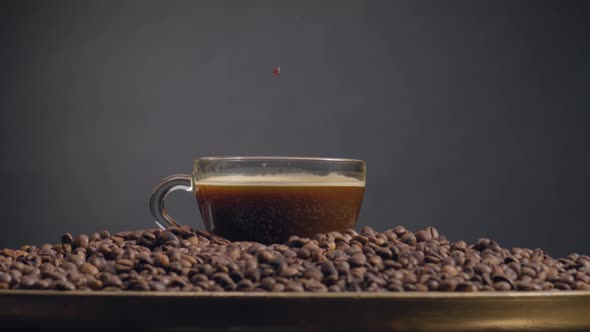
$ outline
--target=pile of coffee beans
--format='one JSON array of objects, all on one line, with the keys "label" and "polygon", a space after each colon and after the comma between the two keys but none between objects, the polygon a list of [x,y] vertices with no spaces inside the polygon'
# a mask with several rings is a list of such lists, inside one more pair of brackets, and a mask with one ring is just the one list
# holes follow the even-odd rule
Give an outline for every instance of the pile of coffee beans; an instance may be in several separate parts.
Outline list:
[{"label": "pile of coffee beans", "polygon": [[19,250],[4,249],[0,251],[0,289],[39,289],[111,291],[127,290],[146,291],[194,291],[321,292],[351,292],[458,291],[462,292],[493,291],[590,290],[590,257],[573,253],[566,258],[554,259],[541,249],[502,248],[493,240],[481,239],[472,245],[462,241],[450,242],[431,227],[414,233],[401,226],[382,232],[365,227],[358,233],[354,230],[315,235],[311,238],[290,237],[286,243],[268,245],[252,242],[231,242],[184,226],[142,231],[111,233],[105,231],[88,236],[64,234],[59,245],[22,246]]}]

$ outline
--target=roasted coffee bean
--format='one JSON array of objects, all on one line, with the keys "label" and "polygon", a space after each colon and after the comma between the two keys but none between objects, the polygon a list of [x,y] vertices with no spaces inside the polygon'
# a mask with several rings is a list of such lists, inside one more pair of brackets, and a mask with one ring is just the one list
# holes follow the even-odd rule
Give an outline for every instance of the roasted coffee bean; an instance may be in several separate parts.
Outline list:
[{"label": "roasted coffee bean", "polygon": [[103,282],[97,279],[91,279],[86,282],[86,286],[91,289],[94,290],[101,290],[103,287]]},{"label": "roasted coffee bean", "polygon": [[48,289],[51,287],[52,281],[48,279],[40,279],[36,280],[34,287],[36,289]]},{"label": "roasted coffee bean", "polygon": [[12,276],[8,273],[4,273],[0,272],[0,283],[4,283],[9,284],[11,282],[12,278]]},{"label": "roasted coffee bean", "polygon": [[296,268],[292,267],[286,267],[282,269],[281,269],[279,273],[280,278],[281,277],[290,278],[295,276],[299,274],[299,272]]},{"label": "roasted coffee bean", "polygon": [[271,252],[267,250],[263,250],[259,252],[257,256],[259,262],[262,263],[271,264],[274,262],[276,262],[276,256]]},{"label": "roasted coffee bean", "polygon": [[356,267],[358,266],[362,266],[366,264],[366,258],[364,254],[359,252],[352,255],[349,260],[350,265]]},{"label": "roasted coffee bean", "polygon": [[284,284],[276,283],[272,286],[271,291],[272,292],[282,292],[285,288]]},{"label": "roasted coffee bean", "polygon": [[472,292],[477,291],[477,287],[473,284],[470,282],[462,282],[458,284],[457,285],[455,289],[456,291],[465,292]]},{"label": "roasted coffee bean", "polygon": [[70,262],[76,265],[76,266],[80,266],[81,265],[85,262],[85,258],[83,256],[75,254],[71,254],[69,258],[69,262]]},{"label": "roasted coffee bean", "polygon": [[394,233],[399,237],[403,236],[404,234],[408,232],[408,230],[403,226],[399,225],[392,229],[393,234]]},{"label": "roasted coffee bean", "polygon": [[177,236],[173,233],[169,231],[165,231],[165,232],[161,234],[158,241],[164,245],[173,245],[171,246],[177,245],[175,246],[179,245],[179,240]]},{"label": "roasted coffee bean", "polygon": [[264,245],[250,242],[232,242],[193,230],[188,226],[119,233],[112,235],[107,231],[74,237],[67,233],[63,235],[59,245],[24,246],[17,250],[0,249],[0,289],[20,289],[101,290],[210,291],[338,292],[415,291],[489,291],[590,290],[590,256],[573,254],[561,259],[552,259],[541,249],[502,248],[493,240],[481,239],[471,246],[463,241],[449,242],[432,227],[413,233],[402,226],[380,233],[369,227],[363,227],[360,232],[349,230],[316,235],[310,238],[292,236],[283,244]]},{"label": "roasted coffee bean", "polygon": [[575,285],[574,289],[579,290],[590,290],[590,284],[589,284],[585,282],[577,281],[575,284]]},{"label": "roasted coffee bean", "polygon": [[250,280],[246,279],[241,279],[237,284],[237,290],[240,291],[250,291],[253,289],[254,285]]},{"label": "roasted coffee bean", "polygon": [[132,260],[126,259],[120,259],[115,262],[115,269],[119,272],[127,272],[133,269],[135,264]]},{"label": "roasted coffee bean", "polygon": [[160,267],[166,268],[169,266],[170,262],[169,258],[165,254],[157,253],[159,254],[154,254],[153,257],[154,265]]},{"label": "roasted coffee bean", "polygon": [[73,242],[73,237],[70,233],[66,233],[62,235],[61,239],[61,243],[63,244],[67,244],[71,245]]},{"label": "roasted coffee bean", "polygon": [[99,269],[93,265],[89,263],[84,263],[79,267],[79,271],[85,274],[88,274],[95,275],[99,273]]},{"label": "roasted coffee bean", "polygon": [[74,247],[87,248],[89,241],[89,240],[88,236],[84,234],[79,234],[75,239],[73,243]]},{"label": "roasted coffee bean", "polygon": [[58,290],[69,290],[67,291],[75,290],[76,288],[76,286],[70,282],[61,280],[60,280],[53,282],[53,287]]},{"label": "roasted coffee bean", "polygon": [[304,290],[303,286],[299,284],[291,283],[287,285],[286,285],[284,289],[284,291],[289,292],[303,292]]},{"label": "roasted coffee bean", "polygon": [[416,238],[414,234],[410,232],[406,232],[401,238],[401,241],[409,245],[415,245],[416,243]]},{"label": "roasted coffee bean", "polygon": [[447,292],[451,291],[455,291],[455,290],[457,287],[457,281],[453,279],[446,279],[439,284],[438,290],[441,291],[447,291]]},{"label": "roasted coffee bean", "polygon": [[418,242],[428,241],[432,239],[432,234],[427,230],[423,230],[416,232],[415,237]]},{"label": "roasted coffee bean", "polygon": [[492,273],[492,268],[489,266],[485,264],[479,263],[474,266],[474,272],[480,275]]}]

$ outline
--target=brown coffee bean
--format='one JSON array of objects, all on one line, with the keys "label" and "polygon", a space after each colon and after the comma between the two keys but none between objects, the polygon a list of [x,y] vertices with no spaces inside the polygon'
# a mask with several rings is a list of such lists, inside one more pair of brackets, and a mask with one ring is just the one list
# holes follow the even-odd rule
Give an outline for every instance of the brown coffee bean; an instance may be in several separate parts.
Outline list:
[{"label": "brown coffee bean", "polygon": [[93,265],[89,263],[84,263],[79,267],[79,271],[85,274],[95,275],[99,273],[99,270]]},{"label": "brown coffee bean", "polygon": [[4,273],[0,272],[0,283],[4,283],[9,284],[11,282],[12,278],[10,274],[8,273]]},{"label": "brown coffee bean", "polygon": [[555,282],[554,285],[554,287],[560,290],[571,290],[571,288],[568,284],[561,282]]},{"label": "brown coffee bean", "polygon": [[458,241],[452,244],[454,245],[451,246],[451,250],[455,251],[459,251],[464,252],[467,250],[467,245],[465,241]]},{"label": "brown coffee bean", "polygon": [[457,281],[453,279],[445,279],[447,280],[443,280],[439,285],[438,290],[441,291],[455,291],[455,290],[457,287]]},{"label": "brown coffee bean", "polygon": [[254,285],[253,284],[250,280],[246,279],[241,279],[237,284],[237,290],[240,291],[249,291],[253,290]]},{"label": "brown coffee bean", "polygon": [[275,260],[276,258],[274,254],[267,250],[262,250],[264,251],[260,251],[257,256],[259,262],[262,263],[271,264],[276,261]]},{"label": "brown coffee bean", "polygon": [[574,289],[579,290],[590,290],[590,284],[580,281],[576,281],[575,284]]},{"label": "brown coffee bean", "polygon": [[306,239],[302,239],[297,236],[292,236],[288,238],[287,244],[291,247],[296,248],[300,248],[302,247],[310,241]]},{"label": "brown coffee bean", "polygon": [[474,249],[481,251],[482,251],[486,249],[490,246],[491,242],[490,240],[486,238],[481,238],[483,239],[479,239],[474,246]]},{"label": "brown coffee bean", "polygon": [[65,290],[69,291],[74,290],[77,288],[73,284],[67,281],[59,280],[58,280],[53,283],[53,287],[58,290]]},{"label": "brown coffee bean", "polygon": [[287,284],[284,289],[284,291],[289,292],[304,292],[304,290],[303,286],[298,284],[293,283]]},{"label": "brown coffee bean", "polygon": [[64,244],[69,244],[69,245],[73,244],[73,237],[70,233],[66,233],[62,235],[61,239],[61,243]]},{"label": "brown coffee bean", "polygon": [[455,289],[456,291],[465,292],[472,292],[477,291],[477,288],[470,282],[462,282],[458,284],[457,285]]},{"label": "brown coffee bean", "polygon": [[476,264],[474,268],[474,272],[480,275],[486,274],[490,274],[492,272],[492,268],[490,266],[483,264],[479,263],[481,264]]},{"label": "brown coffee bean", "polygon": [[281,277],[290,278],[295,276],[299,274],[299,272],[296,268],[292,267],[288,267],[281,269],[279,274]]},{"label": "brown coffee bean", "polygon": [[87,248],[89,241],[89,240],[88,236],[84,234],[81,234],[77,236],[73,242],[73,246],[76,248],[77,247],[83,248]]},{"label": "brown coffee bean", "polygon": [[416,243],[416,238],[413,233],[409,232],[407,232],[401,237],[401,241],[409,245],[415,245]]},{"label": "brown coffee bean", "polygon": [[170,271],[175,272],[179,274],[181,274],[182,273],[183,267],[181,263],[177,261],[173,261],[175,262],[170,263],[168,268],[169,268]]},{"label": "brown coffee bean", "polygon": [[151,288],[147,281],[143,280],[134,280],[130,282],[129,287],[130,289],[138,291],[147,291],[151,290]]},{"label": "brown coffee bean", "polygon": [[416,241],[420,242],[432,240],[432,233],[427,230],[422,230],[415,233],[415,235]]},{"label": "brown coffee bean", "polygon": [[234,281],[232,280],[228,274],[219,272],[220,273],[215,273],[212,277],[213,281],[214,280],[225,289],[235,289],[236,285]]},{"label": "brown coffee bean", "polygon": [[127,272],[133,269],[135,264],[132,260],[126,259],[120,259],[115,262],[115,267],[118,272]]},{"label": "brown coffee bean", "polygon": [[283,284],[277,283],[273,285],[271,289],[272,292],[282,292],[285,288],[285,286]]},{"label": "brown coffee bean", "polygon": [[159,254],[154,254],[152,258],[153,258],[154,264],[156,266],[166,268],[169,266],[170,262],[169,258],[165,254],[157,253]]},{"label": "brown coffee bean", "polygon": [[272,290],[273,287],[276,282],[276,281],[274,278],[270,277],[264,277],[260,282],[260,286],[265,289],[268,290]]},{"label": "brown coffee bean", "polygon": [[34,277],[26,275],[27,276],[23,276],[20,281],[20,288],[29,289],[33,288],[34,285],[37,280]]},{"label": "brown coffee bean", "polygon": [[440,282],[436,280],[432,279],[428,281],[426,285],[430,291],[434,291],[438,290],[438,288],[440,284]]},{"label": "brown coffee bean", "polygon": [[109,257],[114,260],[122,258],[122,257],[124,253],[124,249],[123,249],[119,247],[115,247],[110,250]]},{"label": "brown coffee bean", "polygon": [[366,263],[366,258],[364,254],[359,252],[352,255],[348,261],[350,265],[356,267],[360,266],[364,266]]},{"label": "brown coffee bean", "polygon": [[150,247],[154,245],[155,244],[157,240],[156,235],[153,234],[155,233],[149,232],[143,232],[141,236],[138,241],[138,245],[139,244]]},{"label": "brown coffee bean", "polygon": [[103,283],[105,287],[115,287],[117,288],[122,286],[123,284],[121,280],[118,276],[109,274],[105,274],[103,275],[105,276],[100,279]]},{"label": "brown coffee bean", "polygon": [[458,271],[456,267],[451,265],[444,265],[441,270],[441,272],[446,274],[449,277],[453,277],[457,275],[459,271]]},{"label": "brown coffee bean", "polygon": [[48,279],[37,279],[34,286],[35,289],[48,289],[50,288],[52,284],[52,280]]},{"label": "brown coffee bean", "polygon": [[415,287],[415,291],[422,292],[427,292],[429,289],[426,285],[422,284],[416,284]]},{"label": "brown coffee bean", "polygon": [[90,279],[92,280],[88,280],[86,284],[90,289],[95,290],[101,290],[103,287],[103,282],[97,279]]},{"label": "brown coffee bean", "polygon": [[397,235],[397,237],[401,237],[402,236],[409,231],[403,226],[399,225],[392,229],[393,233]]},{"label": "brown coffee bean", "polygon": [[149,283],[151,290],[156,291],[164,291],[166,290],[166,286],[164,283],[156,281],[150,281]]},{"label": "brown coffee bean", "polygon": [[82,265],[85,261],[85,259],[83,256],[79,255],[76,255],[74,254],[69,257],[69,261],[77,266],[78,266]]},{"label": "brown coffee bean", "polygon": [[513,280],[507,276],[503,274],[493,274],[492,273],[491,278],[494,283],[502,282],[503,281],[508,283],[512,285],[513,284],[514,284]]},{"label": "brown coffee bean", "polygon": [[363,228],[360,233],[350,230],[315,235],[311,238],[290,237],[286,243],[266,245],[249,242],[232,242],[184,227],[120,233],[111,236],[107,231],[74,237],[67,233],[63,235],[59,245],[23,246],[18,250],[0,249],[0,289],[62,289],[99,290],[244,291],[374,292],[381,291],[490,291],[586,290],[590,287],[590,256],[573,254],[561,259],[553,259],[543,250],[522,248],[504,249],[490,239],[480,239],[472,246],[461,240],[451,244],[432,227],[413,233],[401,226],[380,233],[368,227]]}]

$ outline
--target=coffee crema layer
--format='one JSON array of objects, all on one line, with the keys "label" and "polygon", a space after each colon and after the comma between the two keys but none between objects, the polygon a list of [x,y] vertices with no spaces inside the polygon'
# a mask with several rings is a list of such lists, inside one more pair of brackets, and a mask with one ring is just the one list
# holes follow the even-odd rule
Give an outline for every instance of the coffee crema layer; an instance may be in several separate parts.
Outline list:
[{"label": "coffee crema layer", "polygon": [[287,174],[265,175],[242,175],[210,176],[196,182],[198,186],[204,185],[211,186],[215,185],[220,186],[298,186],[353,186],[364,187],[366,182],[355,178],[337,174],[331,174],[323,176],[304,173],[289,173]]}]

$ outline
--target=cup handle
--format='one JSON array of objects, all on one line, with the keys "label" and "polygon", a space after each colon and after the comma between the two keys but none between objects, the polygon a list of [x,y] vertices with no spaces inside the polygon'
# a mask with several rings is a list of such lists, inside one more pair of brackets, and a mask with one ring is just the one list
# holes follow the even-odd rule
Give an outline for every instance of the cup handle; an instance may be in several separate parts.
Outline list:
[{"label": "cup handle", "polygon": [[155,188],[152,193],[149,204],[151,213],[155,220],[155,222],[160,228],[164,229],[166,228],[166,224],[174,226],[180,226],[167,212],[165,208],[165,199],[169,193],[179,190],[192,191],[192,183],[190,175],[182,174],[176,174],[163,179]]}]

